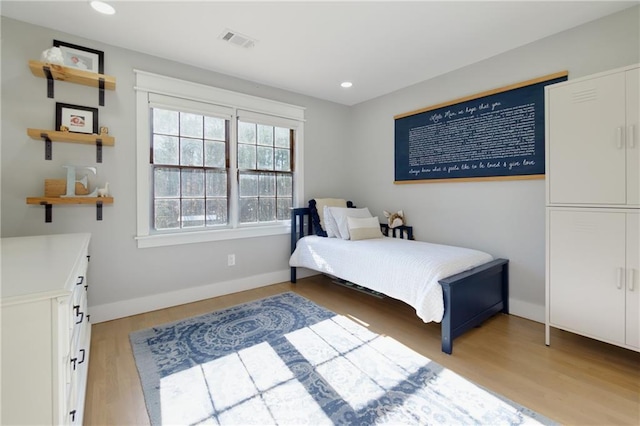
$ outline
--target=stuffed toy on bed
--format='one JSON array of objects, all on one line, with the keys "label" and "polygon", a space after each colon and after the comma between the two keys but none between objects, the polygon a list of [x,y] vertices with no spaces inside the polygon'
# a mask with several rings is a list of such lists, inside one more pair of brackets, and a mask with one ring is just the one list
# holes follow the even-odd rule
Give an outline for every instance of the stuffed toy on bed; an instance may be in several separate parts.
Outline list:
[{"label": "stuffed toy on bed", "polygon": [[395,228],[401,226],[405,224],[404,215],[403,211],[401,210],[400,210],[396,213],[390,213],[387,211],[383,211],[384,215],[388,220],[388,224],[389,228]]}]

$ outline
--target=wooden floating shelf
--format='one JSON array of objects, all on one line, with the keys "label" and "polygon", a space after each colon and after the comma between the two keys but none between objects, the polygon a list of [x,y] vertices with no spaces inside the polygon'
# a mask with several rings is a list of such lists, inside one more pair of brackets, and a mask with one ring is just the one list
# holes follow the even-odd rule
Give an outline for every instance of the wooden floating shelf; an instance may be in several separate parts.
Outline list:
[{"label": "wooden floating shelf", "polygon": [[33,75],[43,78],[47,78],[43,67],[49,67],[52,77],[56,80],[69,82],[98,88],[100,84],[99,82],[101,78],[104,80],[104,88],[108,90],[115,90],[116,85],[116,81],[115,77],[111,76],[73,68],[61,65],[41,62],[33,60],[29,60],[29,66]]},{"label": "wooden floating shelf", "polygon": [[113,204],[113,197],[26,197],[26,204],[38,205],[49,204],[53,205],[66,204],[91,204],[95,205],[96,203],[101,202],[104,204]]},{"label": "wooden floating shelf", "polygon": [[99,138],[102,142],[102,145],[109,146],[113,146],[115,143],[115,138],[111,136],[107,135],[88,134],[69,132],[63,132],[51,130],[28,128],[27,131],[28,136],[33,139],[40,140],[45,136],[49,138],[51,141],[58,142],[65,142],[85,144],[96,144]]}]

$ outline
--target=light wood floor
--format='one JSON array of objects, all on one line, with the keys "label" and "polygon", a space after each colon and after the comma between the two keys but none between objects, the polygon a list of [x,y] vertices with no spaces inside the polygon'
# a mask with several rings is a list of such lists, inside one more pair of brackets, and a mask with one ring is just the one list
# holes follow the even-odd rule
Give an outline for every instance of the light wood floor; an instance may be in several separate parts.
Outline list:
[{"label": "light wood floor", "polygon": [[128,337],[130,332],[231,306],[286,291],[293,291],[333,311],[359,320],[376,333],[390,336],[418,352],[476,383],[543,414],[562,424],[585,425],[640,425],[640,354],[569,333],[553,329],[550,348],[544,345],[544,325],[514,316],[500,314],[455,340],[453,354],[449,356],[440,351],[440,324],[423,324],[408,305],[388,298],[380,300],[333,284],[325,277],[315,276],[299,280],[297,285],[284,283],[112,321],[93,325],[85,413],[85,425],[142,425],[149,424],[141,388]]}]

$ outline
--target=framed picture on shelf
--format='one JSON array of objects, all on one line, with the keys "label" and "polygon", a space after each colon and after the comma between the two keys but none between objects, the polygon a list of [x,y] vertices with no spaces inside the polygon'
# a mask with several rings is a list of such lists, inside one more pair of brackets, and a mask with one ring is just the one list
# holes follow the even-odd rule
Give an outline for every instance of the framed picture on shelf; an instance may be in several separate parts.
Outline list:
[{"label": "framed picture on shelf", "polygon": [[66,127],[70,132],[90,134],[98,134],[98,109],[96,108],[60,103],[56,103],[56,122],[55,131],[61,131],[61,126]]},{"label": "framed picture on shelf", "polygon": [[97,73],[104,74],[104,52],[89,48],[56,40],[53,41],[54,47],[58,47],[61,49],[64,60],[64,65],[68,67]]}]

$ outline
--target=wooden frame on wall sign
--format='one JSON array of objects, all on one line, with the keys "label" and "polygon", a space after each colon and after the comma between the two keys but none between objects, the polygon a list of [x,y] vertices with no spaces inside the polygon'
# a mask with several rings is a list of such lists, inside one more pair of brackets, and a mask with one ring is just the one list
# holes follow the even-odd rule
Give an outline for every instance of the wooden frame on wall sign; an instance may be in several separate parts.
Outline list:
[{"label": "wooden frame on wall sign", "polygon": [[395,184],[479,180],[506,180],[543,179],[545,172],[545,109],[544,86],[567,80],[568,71],[552,74],[468,96],[395,116]]}]

